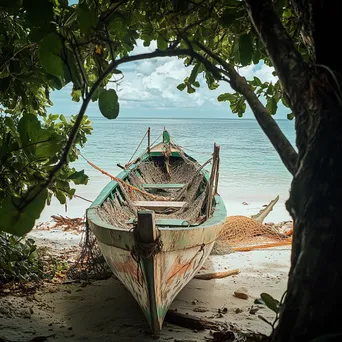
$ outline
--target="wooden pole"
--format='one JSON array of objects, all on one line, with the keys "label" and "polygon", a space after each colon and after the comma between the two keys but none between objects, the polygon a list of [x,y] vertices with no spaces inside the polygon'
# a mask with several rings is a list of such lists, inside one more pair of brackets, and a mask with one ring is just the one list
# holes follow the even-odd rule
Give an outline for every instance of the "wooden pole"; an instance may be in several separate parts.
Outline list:
[{"label": "wooden pole", "polygon": [[148,153],[150,153],[151,138],[150,131],[151,131],[149,126],[148,131]]},{"label": "wooden pole", "polygon": [[157,238],[158,236],[158,232],[155,223],[155,212],[151,210],[141,210],[139,211],[138,212],[138,222],[136,230],[137,233],[140,241],[144,243],[150,243],[154,242]]},{"label": "wooden pole", "polygon": [[215,185],[215,181],[217,178],[218,166],[219,150],[219,146],[216,145],[216,142],[214,145],[214,149],[212,162],[212,166],[211,173],[209,181],[209,188],[207,202],[207,208],[206,215],[208,219],[211,216],[212,206],[213,199],[215,194],[215,190],[217,190]]},{"label": "wooden pole", "polygon": [[214,197],[217,193],[218,187],[219,175],[220,159],[220,155],[219,157],[220,151],[220,146],[217,146],[217,162],[216,173],[215,182]]}]

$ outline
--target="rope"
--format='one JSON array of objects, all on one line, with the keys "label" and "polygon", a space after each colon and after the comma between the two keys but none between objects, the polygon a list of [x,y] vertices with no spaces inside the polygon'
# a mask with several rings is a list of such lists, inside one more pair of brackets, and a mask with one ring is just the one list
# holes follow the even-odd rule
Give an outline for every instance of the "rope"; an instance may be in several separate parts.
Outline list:
[{"label": "rope", "polygon": [[139,144],[131,157],[127,163],[128,164],[130,163],[133,158],[143,142],[148,132],[147,130],[146,132]]},{"label": "rope", "polygon": [[85,201],[92,203],[93,201],[90,200],[78,195],[73,195],[73,197],[79,198]]},{"label": "rope", "polygon": [[86,162],[91,166],[102,173],[109,177],[113,180],[129,188],[130,191],[134,191],[133,190],[142,194],[153,199],[163,201],[170,201],[171,199],[167,197],[157,196],[149,193],[138,188],[127,183],[121,179],[110,174],[91,162],[80,153],[80,156],[85,159]]},{"label": "rope", "polygon": [[264,249],[281,246],[291,245],[292,243],[292,239],[288,239],[290,240],[279,242],[266,244],[262,245],[258,245],[246,247],[232,247],[232,250],[236,252],[244,252],[251,251],[257,249]]},{"label": "rope", "polygon": [[140,273],[142,273],[141,260],[142,259],[146,259],[151,258],[162,251],[163,245],[162,241],[159,234],[155,241],[147,243],[145,242],[139,241],[139,239],[136,233],[136,229],[134,228],[133,227],[133,231],[135,243],[131,250],[131,255],[133,259],[137,264],[137,280],[140,286],[143,286],[143,283],[140,278]]},{"label": "rope", "polygon": [[161,133],[153,142],[152,144],[151,142],[151,146],[149,147],[151,147],[157,142],[160,137],[162,137],[163,133]]}]

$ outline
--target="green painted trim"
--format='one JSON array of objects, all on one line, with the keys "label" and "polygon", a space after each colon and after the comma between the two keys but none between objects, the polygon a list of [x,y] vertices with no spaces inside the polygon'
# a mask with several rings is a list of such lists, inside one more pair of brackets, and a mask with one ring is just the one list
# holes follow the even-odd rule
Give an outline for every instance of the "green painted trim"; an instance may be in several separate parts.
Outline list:
[{"label": "green painted trim", "polygon": [[151,329],[154,335],[158,335],[160,331],[160,327],[158,317],[158,312],[156,304],[155,284],[154,263],[154,257],[152,257],[147,259],[143,259],[140,261],[141,263],[147,285],[147,289],[149,298],[150,320],[149,321]]},{"label": "green painted trim", "polygon": [[169,183],[159,184],[155,183],[157,184],[142,184],[143,188],[146,189],[177,189],[181,188],[186,184],[173,184]]},{"label": "green painted trim", "polygon": [[[150,156],[163,156],[165,155],[161,152],[152,152],[151,151]],[[178,152],[173,152],[175,151],[171,152],[171,157],[180,157],[180,153]]]}]

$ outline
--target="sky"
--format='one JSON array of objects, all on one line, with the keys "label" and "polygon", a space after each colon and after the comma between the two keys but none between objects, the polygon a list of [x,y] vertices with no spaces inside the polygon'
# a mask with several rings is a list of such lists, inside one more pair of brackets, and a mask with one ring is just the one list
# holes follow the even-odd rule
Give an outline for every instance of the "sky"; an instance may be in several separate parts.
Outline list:
[{"label": "sky", "polygon": [[[120,69],[123,73],[124,79],[118,84],[111,83],[108,87],[113,87],[117,92],[119,98],[120,108],[119,117],[123,118],[145,116],[143,117],[192,118],[237,118],[237,115],[231,113],[229,102],[218,102],[217,98],[220,94],[233,91],[226,82],[221,82],[219,87],[214,90],[209,90],[202,74],[197,79],[201,85],[194,94],[189,94],[185,91],[180,91],[176,88],[190,73],[193,66],[185,67],[183,60],[176,57],[161,57],[152,59],[132,62],[121,65]],[[55,105],[48,112],[68,115],[77,114],[81,104],[73,102],[70,96],[71,84],[58,91],[53,92],[51,98]],[[248,79],[252,79],[255,75],[263,81],[277,81],[276,77],[272,75],[273,69],[262,62],[257,65],[253,65],[238,70],[240,74]],[[139,40],[131,55],[154,51],[157,47],[155,41],[148,47],[144,47],[143,42]],[[87,113],[89,117],[101,116],[97,103],[90,103]],[[290,110],[280,104],[275,119],[285,119]],[[251,110],[247,108],[244,118],[254,118]]]}]

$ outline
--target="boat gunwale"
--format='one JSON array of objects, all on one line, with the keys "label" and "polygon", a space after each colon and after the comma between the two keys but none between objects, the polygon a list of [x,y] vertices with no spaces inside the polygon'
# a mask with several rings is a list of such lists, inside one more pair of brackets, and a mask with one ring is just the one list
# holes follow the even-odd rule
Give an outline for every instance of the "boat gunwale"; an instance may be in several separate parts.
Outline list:
[{"label": "boat gunwale", "polygon": [[[107,223],[101,219],[99,217],[96,212],[97,207],[103,204],[105,200],[106,200],[119,184],[117,181],[111,180],[100,193],[87,210],[87,216],[90,221],[94,224],[99,227],[106,229],[114,230],[124,232],[130,232],[130,229],[118,227]],[[221,223],[225,221],[227,214],[226,208],[223,201],[222,197],[218,194],[214,196],[215,202],[214,210],[212,217],[200,224],[195,226],[184,226],[162,227],[158,226],[158,229],[162,231],[167,231],[172,230],[176,231],[193,229],[208,228]],[[132,171],[137,167],[138,163],[133,163],[128,169],[123,171],[119,173],[116,177],[123,180]],[[139,162],[143,161],[149,158],[152,155],[145,153],[139,158]],[[208,181],[209,179],[209,172],[204,169],[200,171]],[[187,158],[191,159],[197,162],[194,158],[188,155],[183,151]],[[180,153],[177,154],[180,156]]]}]

